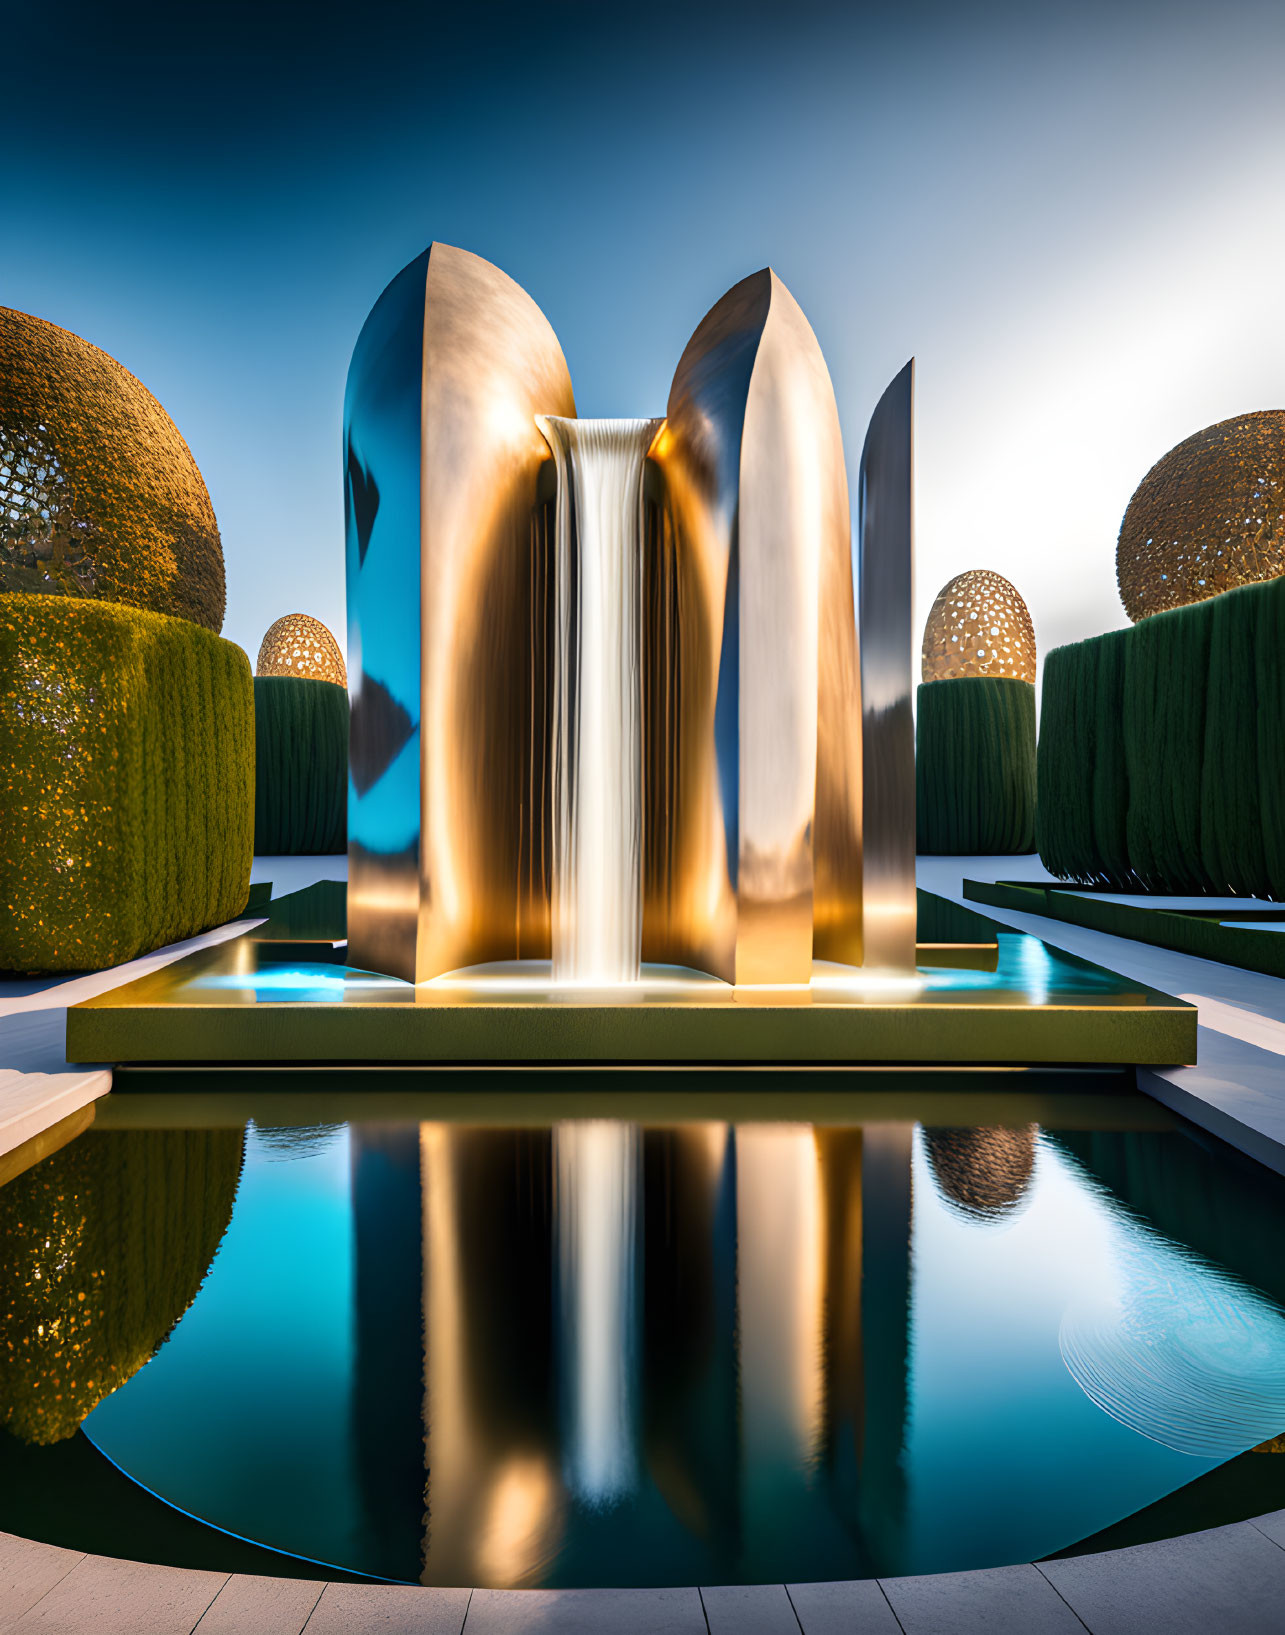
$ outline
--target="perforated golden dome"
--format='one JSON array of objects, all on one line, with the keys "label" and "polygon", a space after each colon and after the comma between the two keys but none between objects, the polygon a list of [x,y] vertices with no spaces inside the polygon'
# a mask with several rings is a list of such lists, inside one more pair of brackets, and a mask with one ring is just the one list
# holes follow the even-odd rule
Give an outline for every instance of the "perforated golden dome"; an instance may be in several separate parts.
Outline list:
[{"label": "perforated golden dome", "polygon": [[1034,1168],[1038,1125],[1017,1128],[924,1128],[923,1135],[930,1171],[943,1199],[957,1212],[970,1219],[997,1221],[1016,1212],[1024,1204]]},{"label": "perforated golden dome", "polygon": [[264,636],[257,659],[256,674],[261,677],[283,676],[325,680],[346,688],[347,683],[345,662],[335,638],[322,622],[306,614],[292,613],[274,621]]},{"label": "perforated golden dome", "polygon": [[186,618],[219,633],[225,609],[225,580],[221,543],[208,493],[188,446],[163,408],[145,387],[108,354],[68,331],[24,313],[0,307],[0,591],[68,594],[124,603]]},{"label": "perforated golden dome", "polygon": [[1123,519],[1117,547],[1117,579],[1124,608],[1134,622],[1158,612],[1194,603],[1238,586],[1272,579],[1285,573],[1285,410],[1251,412],[1210,426],[1181,442],[1152,467],[1133,495]]},{"label": "perforated golden dome", "polygon": [[923,641],[921,671],[923,682],[972,677],[1008,677],[1034,683],[1036,676],[1036,646],[1032,621],[1024,600],[1010,582],[990,570],[970,570],[949,581],[935,599],[926,622]]}]

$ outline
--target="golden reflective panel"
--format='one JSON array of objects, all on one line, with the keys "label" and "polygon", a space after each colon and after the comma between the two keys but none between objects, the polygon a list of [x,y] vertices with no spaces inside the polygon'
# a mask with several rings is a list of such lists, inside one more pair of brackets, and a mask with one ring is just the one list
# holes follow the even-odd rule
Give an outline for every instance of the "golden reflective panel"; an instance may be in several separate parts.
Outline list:
[{"label": "golden reflective panel", "polygon": [[[359,344],[349,382],[349,650],[354,669],[350,756],[357,800],[350,803],[349,935],[352,963],[415,981],[493,959],[549,956],[549,643],[552,461],[534,420],[537,414],[575,415],[570,379],[556,338],[538,307],[509,277],[475,255],[438,243],[410,269],[423,284],[395,280],[383,298],[402,325],[395,346],[416,342],[414,397],[389,403],[387,316],[377,304]],[[401,774],[395,763],[418,747],[418,780]]]},{"label": "golden reflective panel", "polygon": [[347,672],[338,643],[324,623],[306,614],[292,613],[279,618],[265,632],[257,657],[255,674],[261,677],[289,677],[324,680],[347,688]]},{"label": "golden reflective panel", "polygon": [[1285,410],[1264,410],[1234,417],[1197,432],[1164,455],[1143,478],[1124,513],[1117,546],[1117,577],[1122,602],[1131,620],[1194,603],[1238,586],[1273,579],[1285,571]]},{"label": "golden reflective panel", "polygon": [[644,561],[645,777],[644,957],[705,970],[737,984],[807,982],[813,957],[861,963],[861,812],[859,700],[846,473],[833,390],[818,344],[800,308],[775,274],[765,270],[737,284],[702,320],[677,365],[664,425],[651,450],[658,477],[648,493],[648,531]]},{"label": "golden reflective panel", "polygon": [[922,682],[975,677],[1006,677],[1034,683],[1036,679],[1036,644],[1032,620],[1022,596],[1006,578],[992,571],[975,569],[956,576],[941,589],[934,601],[924,628],[921,663]]}]

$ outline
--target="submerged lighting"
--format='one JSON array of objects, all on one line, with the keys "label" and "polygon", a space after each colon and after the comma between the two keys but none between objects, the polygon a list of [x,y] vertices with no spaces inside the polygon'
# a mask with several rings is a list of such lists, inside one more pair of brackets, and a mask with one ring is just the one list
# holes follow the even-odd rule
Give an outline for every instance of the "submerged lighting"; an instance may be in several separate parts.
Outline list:
[{"label": "submerged lighting", "polygon": [[193,986],[215,989],[251,989],[257,993],[286,994],[321,992],[339,998],[348,990],[367,990],[371,989],[406,990],[409,985],[396,979],[364,974],[336,975],[333,967],[265,969],[247,973],[210,973],[194,979]]}]

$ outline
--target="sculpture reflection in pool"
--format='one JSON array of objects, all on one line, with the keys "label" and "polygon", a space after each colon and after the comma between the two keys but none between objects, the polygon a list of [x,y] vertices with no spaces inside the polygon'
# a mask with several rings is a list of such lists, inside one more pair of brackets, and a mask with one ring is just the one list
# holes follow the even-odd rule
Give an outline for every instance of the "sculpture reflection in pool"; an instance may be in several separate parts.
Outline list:
[{"label": "sculpture reflection in pool", "polygon": [[[682,353],[663,421],[577,422],[568,370],[548,322],[517,284],[476,256],[436,243],[392,282],[371,313],[355,349],[345,405],[351,692],[349,963],[417,981],[491,961],[554,959],[559,977],[594,983],[628,981],[644,961],[689,967],[738,984],[808,983],[814,958],[913,969],[913,749],[910,733],[910,365],[877,410],[861,465],[862,576],[884,605],[862,609],[862,624],[894,633],[859,667],[847,482],[834,392],[816,339],[792,296],[770,270],[746,278],[712,308]],[[876,768],[878,812],[896,816],[870,827],[863,874],[863,696],[866,702],[864,766]],[[610,918],[621,937],[598,935]]]}]

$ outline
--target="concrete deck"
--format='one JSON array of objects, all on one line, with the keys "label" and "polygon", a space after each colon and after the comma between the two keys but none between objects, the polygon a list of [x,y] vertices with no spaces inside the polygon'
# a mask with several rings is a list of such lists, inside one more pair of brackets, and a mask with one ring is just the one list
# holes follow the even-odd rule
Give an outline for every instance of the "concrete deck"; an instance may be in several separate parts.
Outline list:
[{"label": "concrete deck", "polygon": [[[65,1053],[67,1007],[161,968],[194,951],[225,941],[261,921],[248,918],[169,946],[115,968],[82,976],[0,979],[0,1180],[45,1156],[38,1138],[64,1124],[111,1089],[111,1071],[106,1067],[67,1064]],[[319,879],[346,877],[346,857],[256,857],[251,881],[272,881],[275,896],[299,889]]]},{"label": "concrete deck", "polygon": [[946,1575],[837,1583],[631,1590],[504,1591],[357,1585],[184,1570],[89,1556],[0,1533],[0,1630],[17,1635],[342,1635],[660,1635],[1085,1635],[1266,1635],[1285,1626],[1285,1510],[1260,1519],[1136,1548],[1045,1563]]}]

